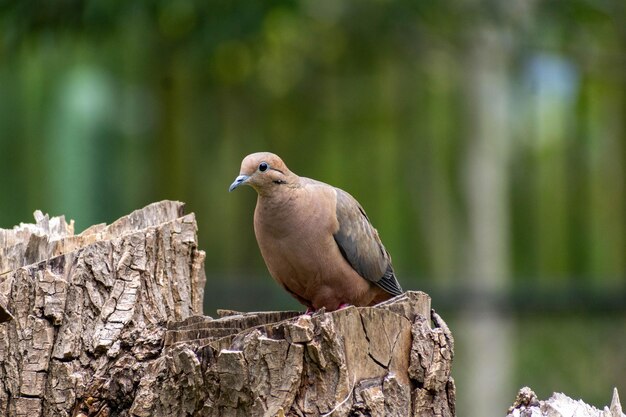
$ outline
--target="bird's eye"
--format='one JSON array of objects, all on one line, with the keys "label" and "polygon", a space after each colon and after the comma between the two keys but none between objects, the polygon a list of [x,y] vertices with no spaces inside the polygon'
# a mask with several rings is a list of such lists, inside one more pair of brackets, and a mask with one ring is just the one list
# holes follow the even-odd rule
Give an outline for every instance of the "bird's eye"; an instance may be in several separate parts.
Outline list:
[{"label": "bird's eye", "polygon": [[259,169],[262,173],[263,172],[267,170],[269,166],[268,165],[266,162],[262,162],[261,164],[260,162]]}]

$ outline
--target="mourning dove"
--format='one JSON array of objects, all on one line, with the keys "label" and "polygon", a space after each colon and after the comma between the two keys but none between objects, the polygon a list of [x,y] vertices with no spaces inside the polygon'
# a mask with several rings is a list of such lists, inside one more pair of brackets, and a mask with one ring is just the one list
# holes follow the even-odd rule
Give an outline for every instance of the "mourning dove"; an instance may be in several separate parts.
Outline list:
[{"label": "mourning dove", "polygon": [[299,176],[289,170],[280,157],[267,151],[246,156],[242,162],[240,173],[230,187],[229,192],[244,184],[253,187],[259,195],[254,215],[254,229],[261,253],[272,277],[311,312],[324,307],[330,312],[347,305],[364,306],[373,305],[403,292],[395,276],[390,257],[361,205],[347,192],[319,181]]}]

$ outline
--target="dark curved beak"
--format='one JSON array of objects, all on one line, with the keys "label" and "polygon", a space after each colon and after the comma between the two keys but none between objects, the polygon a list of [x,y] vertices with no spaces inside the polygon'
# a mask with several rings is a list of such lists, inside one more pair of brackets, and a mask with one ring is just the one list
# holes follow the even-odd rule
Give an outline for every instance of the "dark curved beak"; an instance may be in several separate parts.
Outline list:
[{"label": "dark curved beak", "polygon": [[235,180],[230,186],[229,188],[229,192],[231,192],[238,187],[246,182],[250,177],[246,175],[239,175]]}]

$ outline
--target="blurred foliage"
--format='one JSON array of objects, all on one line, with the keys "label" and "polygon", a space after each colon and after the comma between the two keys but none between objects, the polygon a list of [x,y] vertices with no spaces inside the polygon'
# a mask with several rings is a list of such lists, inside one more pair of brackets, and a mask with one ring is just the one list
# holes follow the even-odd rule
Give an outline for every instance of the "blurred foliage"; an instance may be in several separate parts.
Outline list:
[{"label": "blurred foliage", "polygon": [[[590,305],[602,305],[607,297],[624,306],[626,261],[626,3],[619,0],[496,1],[342,0],[277,0],[236,2],[220,0],[138,1],[0,1],[0,226],[7,227],[29,219],[35,208],[76,219],[79,231],[93,223],[109,221],[153,201],[166,198],[185,201],[198,218],[201,247],[207,251],[207,308],[299,308],[269,280],[251,230],[255,194],[248,189],[229,196],[226,188],[238,173],[240,160],[251,151],[268,150],[280,154],[293,171],[344,188],[360,200],[383,238],[405,288],[425,288],[441,295],[434,300],[452,315],[463,313],[457,296],[472,291],[466,270],[471,224],[468,208],[467,156],[475,143],[467,139],[482,99],[468,76],[472,52],[483,47],[483,34],[496,39],[505,67],[505,157],[502,169],[491,174],[503,179],[509,247],[507,281],[515,307],[525,304],[518,294],[558,294],[569,288],[592,288],[598,295]],[[540,326],[522,323],[539,343],[520,347],[518,380],[533,384],[568,339],[593,337],[585,331],[605,313],[588,307],[572,325],[537,316]],[[608,389],[584,393],[585,380],[564,376],[541,389],[580,392],[589,401],[605,402]],[[616,355],[622,340],[573,349],[574,357]],[[620,378],[597,376],[597,381],[626,384],[622,365]],[[550,316],[550,295],[536,308]],[[623,318],[610,322],[624,330]],[[549,332],[561,327],[561,337]]]},{"label": "blurred foliage", "polygon": [[545,317],[525,317],[518,321],[518,327],[524,331],[516,360],[517,375],[514,385],[519,387],[531,385],[540,398],[548,398],[552,393],[566,382],[570,391],[566,393],[573,398],[582,398],[600,408],[609,404],[611,393],[607,393],[607,387],[618,387],[623,390],[624,382],[623,375],[626,368],[626,338],[615,337],[616,333],[626,329],[626,317],[622,316],[609,315],[605,317],[579,315],[574,318],[556,315]]}]

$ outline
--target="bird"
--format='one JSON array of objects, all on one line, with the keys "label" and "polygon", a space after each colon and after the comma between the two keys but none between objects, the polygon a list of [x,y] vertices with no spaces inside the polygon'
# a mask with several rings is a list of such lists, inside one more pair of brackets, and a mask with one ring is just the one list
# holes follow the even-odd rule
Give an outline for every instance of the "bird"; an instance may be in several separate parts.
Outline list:
[{"label": "bird", "polygon": [[290,170],[278,155],[268,152],[257,152],[246,156],[242,161],[240,172],[229,188],[230,192],[243,185],[251,186],[258,194],[254,217],[254,231],[261,254],[271,275],[286,291],[307,308],[306,314],[324,308],[328,311],[333,311],[350,306],[370,306],[404,293],[395,275],[390,256],[364,210],[357,200],[344,190],[313,179],[299,176]]}]

